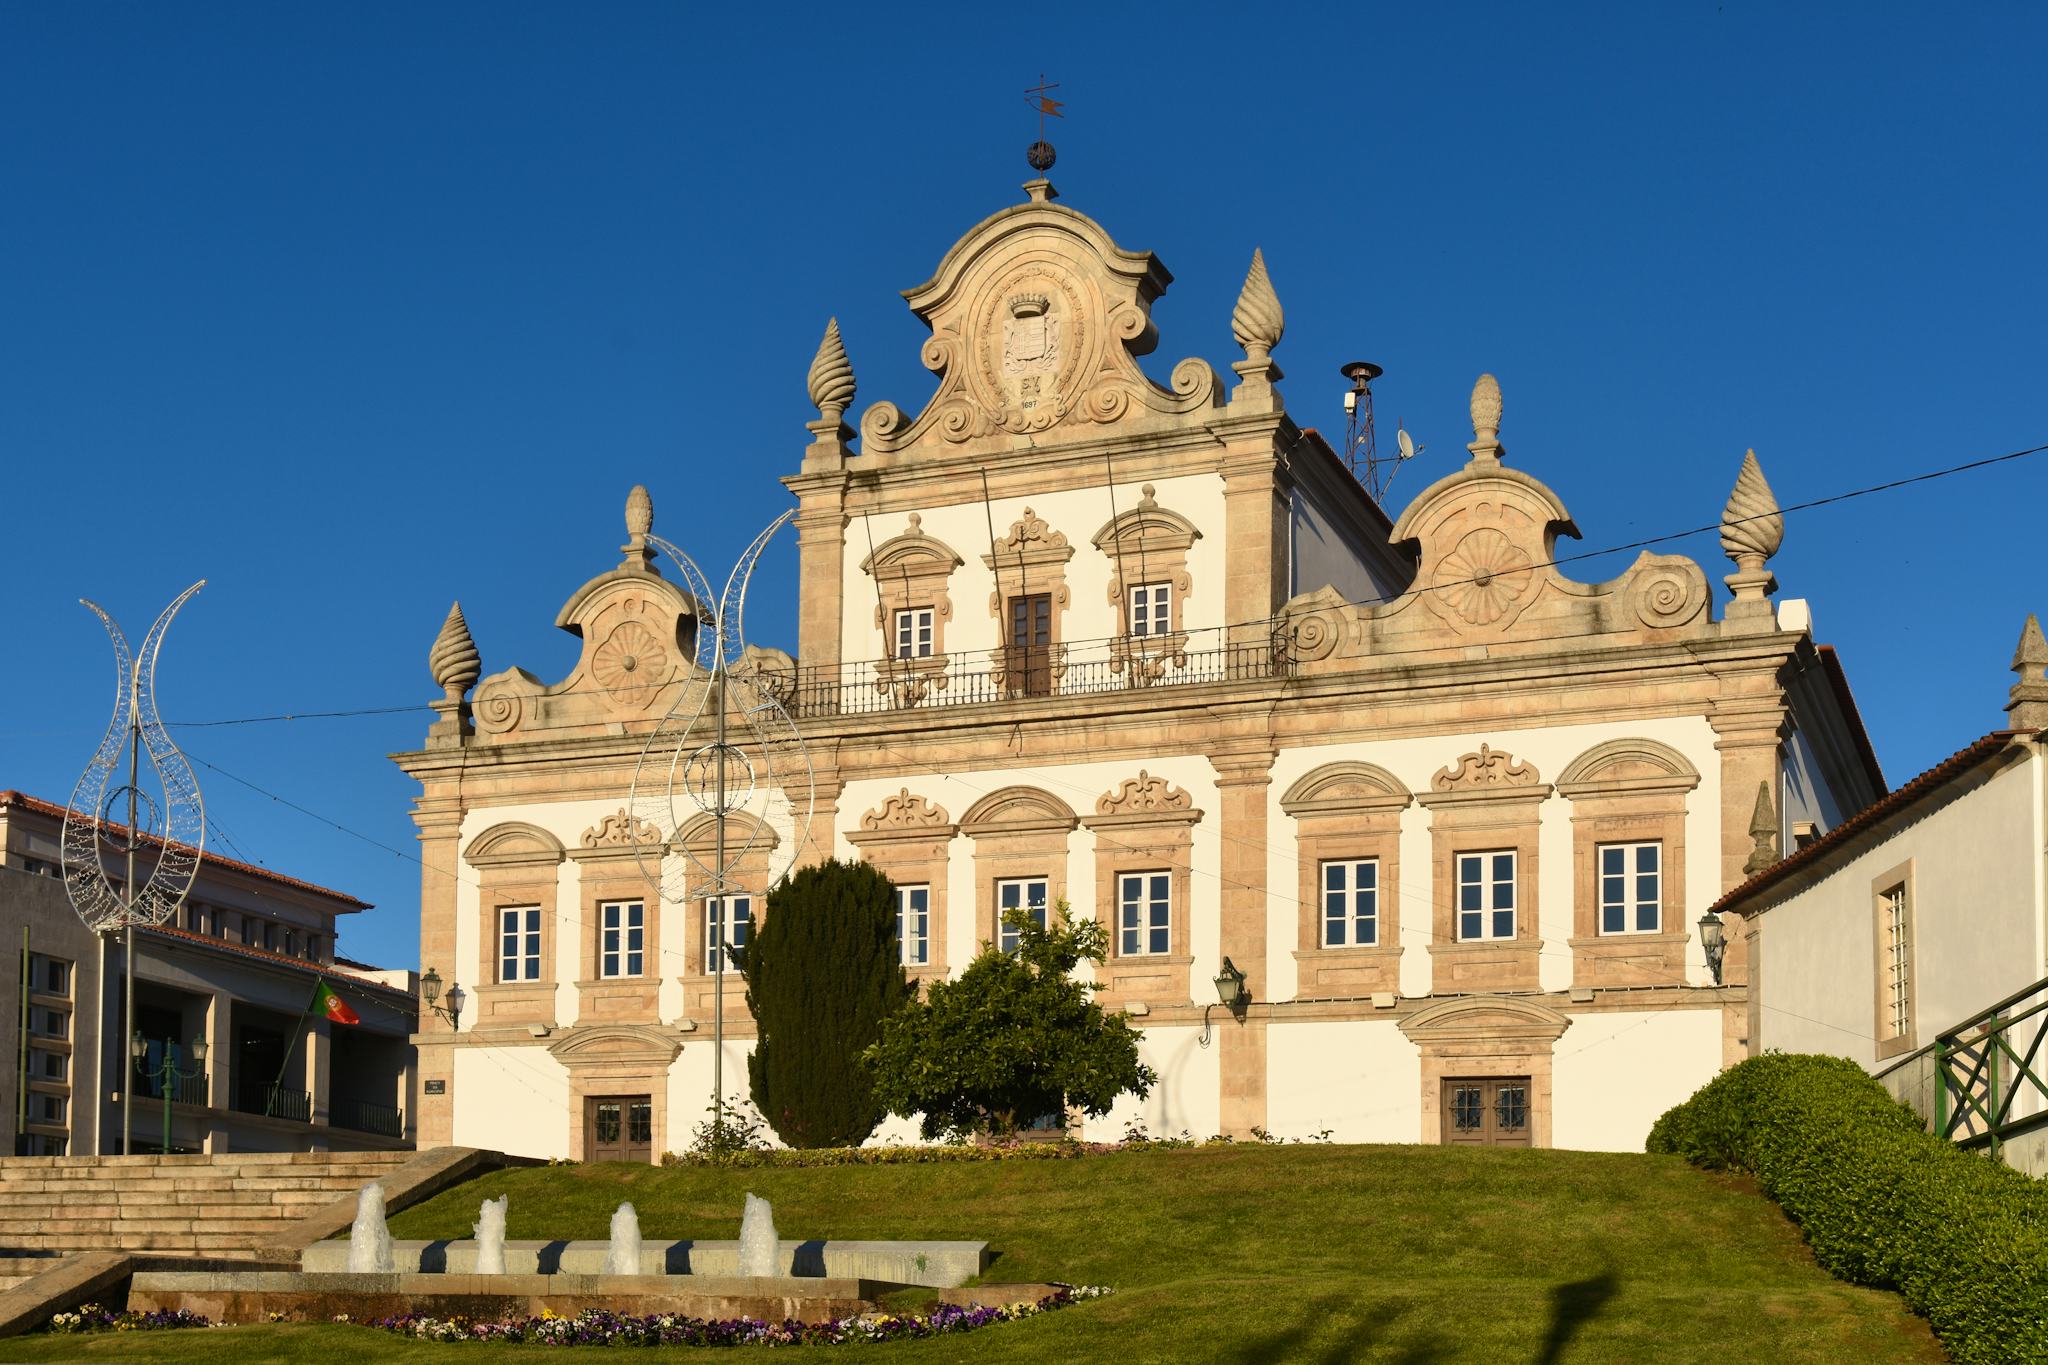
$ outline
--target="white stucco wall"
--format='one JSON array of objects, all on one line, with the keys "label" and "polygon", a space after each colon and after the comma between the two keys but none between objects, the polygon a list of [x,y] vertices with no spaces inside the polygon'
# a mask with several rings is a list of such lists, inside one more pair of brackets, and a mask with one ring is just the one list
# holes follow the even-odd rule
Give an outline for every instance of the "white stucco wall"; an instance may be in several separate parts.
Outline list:
[{"label": "white stucco wall", "polygon": [[2031,756],[1923,815],[1819,881],[1756,916],[1761,952],[1759,1048],[1841,1055],[1873,1068],[1877,1066],[1877,879],[1911,859],[1913,932],[1910,975],[1914,984],[1917,1045],[1927,1045],[1939,1031],[2048,975],[2043,956],[2036,789],[2041,760]]},{"label": "white stucco wall", "polygon": [[1421,1053],[1391,1019],[1378,1020],[1287,1023],[1269,1026],[1267,1129],[1279,1138],[1308,1138],[1329,1129],[1335,1142],[1418,1142],[1421,1131]]},{"label": "white stucco wall", "polygon": [[[1140,1058],[1158,1072],[1158,1083],[1145,1100],[1123,1095],[1107,1116],[1085,1122],[1081,1136],[1090,1141],[1119,1141],[1133,1121],[1140,1122],[1153,1137],[1175,1137],[1183,1131],[1200,1138],[1220,1132],[1220,1040],[1213,1030],[1209,1048],[1199,1046],[1199,1029],[1178,1027],[1146,1030]],[[1218,1027],[1233,1027],[1226,1016]]]},{"label": "white stucco wall", "polygon": [[455,1049],[451,1085],[453,1105],[453,1143],[538,1158],[568,1158],[572,1124],[568,1071],[542,1047],[464,1047]]},{"label": "white stucco wall", "polygon": [[1667,1008],[1642,1011],[1578,1013],[1553,1051],[1553,1146],[1585,1150],[1640,1151],[1654,1121],[1718,1074],[1722,1064],[1722,1020],[1719,1008]]}]

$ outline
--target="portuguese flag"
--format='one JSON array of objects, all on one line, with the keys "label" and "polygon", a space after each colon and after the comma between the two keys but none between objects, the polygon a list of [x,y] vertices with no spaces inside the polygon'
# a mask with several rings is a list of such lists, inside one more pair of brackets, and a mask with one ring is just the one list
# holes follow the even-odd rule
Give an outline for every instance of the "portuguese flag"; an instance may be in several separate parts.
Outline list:
[{"label": "portuguese flag", "polygon": [[318,984],[308,1012],[320,1014],[329,1021],[349,1025],[360,1024],[360,1016],[332,990],[322,978]]}]

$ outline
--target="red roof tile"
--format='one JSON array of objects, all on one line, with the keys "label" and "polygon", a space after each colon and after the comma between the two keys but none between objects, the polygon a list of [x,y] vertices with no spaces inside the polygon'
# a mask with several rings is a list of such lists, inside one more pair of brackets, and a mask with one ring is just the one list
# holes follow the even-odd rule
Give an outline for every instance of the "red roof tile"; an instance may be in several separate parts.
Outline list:
[{"label": "red roof tile", "polygon": [[168,925],[145,927],[144,932],[213,949],[276,966],[286,967],[308,975],[337,981],[361,989],[397,997],[409,1003],[416,998],[409,992],[334,966],[309,961],[273,951],[205,935]]}]

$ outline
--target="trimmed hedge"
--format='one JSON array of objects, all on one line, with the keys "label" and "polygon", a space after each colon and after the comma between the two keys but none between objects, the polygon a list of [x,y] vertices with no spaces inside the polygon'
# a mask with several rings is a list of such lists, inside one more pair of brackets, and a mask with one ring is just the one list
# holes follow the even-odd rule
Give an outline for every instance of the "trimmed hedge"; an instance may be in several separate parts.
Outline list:
[{"label": "trimmed hedge", "polygon": [[1750,1173],[1802,1229],[1818,1262],[1838,1277],[1859,1284],[1899,1291],[1912,1310],[1927,1317],[1954,1360],[1969,1365],[2048,1360],[2048,1184],[1927,1133],[1919,1118],[1858,1065],[1842,1058],[1772,1054],[1751,1059],[1728,1071],[1659,1119],[1646,1142],[1649,1152],[1679,1155],[1700,1166]]}]

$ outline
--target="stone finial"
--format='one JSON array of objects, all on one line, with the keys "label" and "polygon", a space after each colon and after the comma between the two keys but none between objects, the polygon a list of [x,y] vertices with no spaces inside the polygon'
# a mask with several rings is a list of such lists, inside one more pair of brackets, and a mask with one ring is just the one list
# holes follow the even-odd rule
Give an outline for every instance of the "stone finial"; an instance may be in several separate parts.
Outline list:
[{"label": "stone finial", "polygon": [[2016,680],[2011,687],[2006,708],[2009,727],[2017,729],[2048,729],[2048,673],[2048,642],[2036,616],[2029,613],[2011,663]]},{"label": "stone finial", "polygon": [[655,551],[646,543],[653,524],[653,506],[650,494],[644,485],[635,485],[629,493],[625,510],[625,520],[629,539],[621,549],[625,556],[622,567],[632,570],[651,571],[651,561]]},{"label": "stone finial", "polygon": [[1499,437],[1503,408],[1502,395],[1497,379],[1490,373],[1483,373],[1476,381],[1470,396],[1470,416],[1475,439],[1467,445],[1477,465],[1498,465],[1505,453]]},{"label": "stone finial", "polygon": [[1768,782],[1760,782],[1757,799],[1748,831],[1753,841],[1753,848],[1743,867],[1744,876],[1753,876],[1771,867],[1779,860],[1777,850],[1778,824]]},{"label": "stone finial", "polygon": [[1256,249],[1232,314],[1232,334],[1246,353],[1246,360],[1232,365],[1241,382],[1232,397],[1271,396],[1273,383],[1284,376],[1270,355],[1285,333],[1284,313],[1272,284],[1260,249]]},{"label": "stone finial", "polygon": [[1734,596],[1724,616],[1728,621],[1749,623],[1750,629],[1774,629],[1775,617],[1768,595],[1778,584],[1765,564],[1779,550],[1783,537],[1783,515],[1752,448],[1746,454],[1723,513],[1720,537],[1723,549],[1738,571],[1724,579]]},{"label": "stone finial", "polygon": [[480,676],[480,657],[458,602],[453,604],[430,650],[428,661],[433,681],[444,689],[444,698],[431,704],[438,718],[429,730],[430,739],[445,736],[459,737],[470,732],[468,704],[464,695]]},{"label": "stone finial", "polygon": [[831,432],[844,428],[843,416],[853,403],[857,389],[855,376],[845,349],[836,318],[831,318],[810,367],[808,382],[810,401],[820,410],[821,422],[812,427],[829,424]]}]

